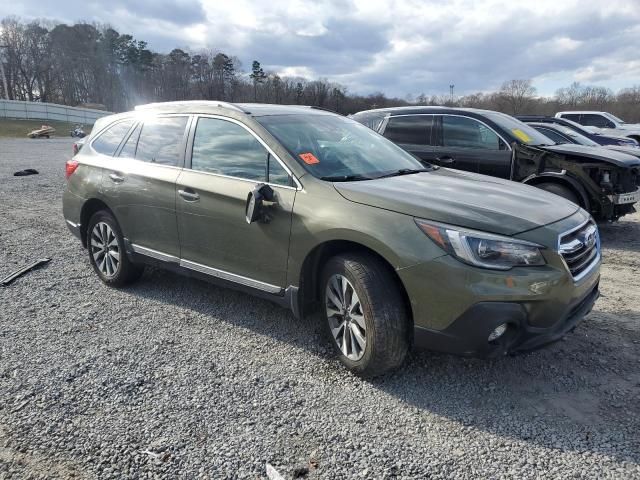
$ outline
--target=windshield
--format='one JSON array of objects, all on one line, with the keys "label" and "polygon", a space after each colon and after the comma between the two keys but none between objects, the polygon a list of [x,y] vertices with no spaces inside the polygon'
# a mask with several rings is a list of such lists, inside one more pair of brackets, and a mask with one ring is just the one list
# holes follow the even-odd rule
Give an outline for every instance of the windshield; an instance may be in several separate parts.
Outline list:
[{"label": "windshield", "polygon": [[565,135],[570,137],[576,142],[581,145],[590,146],[598,146],[600,145],[590,139],[570,128],[562,125],[554,125],[554,128],[559,131]]},{"label": "windshield", "polygon": [[505,130],[524,144],[537,146],[548,145],[554,145],[555,142],[530,126],[508,115],[496,112],[484,112],[484,115]]},{"label": "windshield", "polygon": [[373,178],[401,170],[417,170],[425,168],[417,159],[390,141],[363,125],[353,120],[335,115],[307,114],[265,116],[256,118],[310,173],[318,178],[352,180],[359,180]]}]

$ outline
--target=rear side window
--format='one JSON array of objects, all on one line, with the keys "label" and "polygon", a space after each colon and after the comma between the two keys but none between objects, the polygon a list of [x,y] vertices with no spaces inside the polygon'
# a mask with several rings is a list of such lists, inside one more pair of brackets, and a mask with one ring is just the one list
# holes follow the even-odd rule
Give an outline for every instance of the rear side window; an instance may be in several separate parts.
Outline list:
[{"label": "rear side window", "polygon": [[580,123],[580,114],[562,114],[561,118],[562,118],[573,121],[577,123]]},{"label": "rear side window", "polygon": [[164,165],[177,166],[180,160],[180,147],[182,144],[187,120],[187,116],[178,116],[174,117],[160,117],[146,120],[142,127],[138,141],[135,158],[142,161]]},{"label": "rear side window", "polygon": [[[250,133],[244,128],[237,124],[225,120],[210,118],[199,118],[197,125],[193,145],[191,168],[200,171],[259,181],[266,181],[268,152],[262,144]],[[273,165],[274,169],[283,167]],[[277,162],[273,158],[271,163]],[[275,170],[273,176],[277,176]]]},{"label": "rear side window", "polygon": [[100,134],[97,139],[92,142],[92,148],[99,153],[104,155],[113,156],[113,155],[123,139],[125,135],[134,123],[133,119],[125,121],[119,122],[109,127]]},{"label": "rear side window", "polygon": [[444,147],[453,147],[498,150],[506,148],[496,133],[485,125],[474,119],[466,117],[444,115],[442,119],[443,143]]},{"label": "rear side window", "polygon": [[399,116],[391,117],[384,132],[384,136],[393,142],[401,144],[428,145],[430,141],[433,119],[433,115],[410,115],[408,116]]},{"label": "rear side window", "polygon": [[135,158],[137,144],[141,129],[141,125],[138,125],[131,134],[123,147],[119,153],[119,157],[124,157]]},{"label": "rear side window", "polygon": [[365,113],[356,114],[351,117],[352,118],[360,123],[377,132],[378,132],[385,118],[385,114]]}]

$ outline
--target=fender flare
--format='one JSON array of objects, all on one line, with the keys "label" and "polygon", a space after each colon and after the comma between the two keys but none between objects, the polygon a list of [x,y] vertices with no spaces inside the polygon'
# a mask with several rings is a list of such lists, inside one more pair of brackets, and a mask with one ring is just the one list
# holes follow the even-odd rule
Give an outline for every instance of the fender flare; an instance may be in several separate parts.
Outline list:
[{"label": "fender flare", "polygon": [[569,175],[568,176],[564,170],[561,172],[543,172],[539,174],[532,174],[521,181],[521,183],[528,184],[534,186],[539,183],[544,183],[538,180],[551,179],[557,183],[565,183],[578,194],[583,204],[585,210],[589,211],[590,207],[590,203],[589,198],[585,189],[578,180]]}]

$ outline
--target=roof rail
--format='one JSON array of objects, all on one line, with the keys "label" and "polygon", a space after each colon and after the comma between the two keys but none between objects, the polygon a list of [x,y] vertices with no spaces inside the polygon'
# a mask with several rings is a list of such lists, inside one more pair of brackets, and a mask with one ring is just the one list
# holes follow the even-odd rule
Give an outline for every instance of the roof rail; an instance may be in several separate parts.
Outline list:
[{"label": "roof rail", "polygon": [[184,105],[186,106],[191,105],[214,106],[231,109],[242,112],[245,110],[232,103],[219,101],[199,100],[185,100],[183,101],[178,101],[158,102],[140,105],[135,106],[136,111],[149,109],[160,108],[164,106],[177,106]]}]

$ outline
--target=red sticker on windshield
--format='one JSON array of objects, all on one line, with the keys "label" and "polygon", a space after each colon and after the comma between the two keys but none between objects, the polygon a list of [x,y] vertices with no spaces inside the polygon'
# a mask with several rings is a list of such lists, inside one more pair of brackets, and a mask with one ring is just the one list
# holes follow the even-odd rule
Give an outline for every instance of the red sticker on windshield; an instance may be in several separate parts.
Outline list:
[{"label": "red sticker on windshield", "polygon": [[320,161],[311,153],[303,153],[299,154],[299,156],[306,164],[311,165],[320,163]]}]

